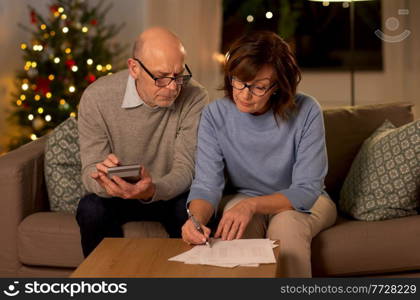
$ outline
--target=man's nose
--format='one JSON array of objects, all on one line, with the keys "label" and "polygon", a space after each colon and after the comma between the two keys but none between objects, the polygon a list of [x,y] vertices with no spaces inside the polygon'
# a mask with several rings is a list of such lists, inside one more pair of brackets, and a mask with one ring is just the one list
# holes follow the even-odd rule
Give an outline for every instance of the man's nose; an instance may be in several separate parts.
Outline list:
[{"label": "man's nose", "polygon": [[175,80],[172,80],[169,85],[166,86],[167,88],[171,90],[175,90],[178,89],[178,85],[176,84]]}]

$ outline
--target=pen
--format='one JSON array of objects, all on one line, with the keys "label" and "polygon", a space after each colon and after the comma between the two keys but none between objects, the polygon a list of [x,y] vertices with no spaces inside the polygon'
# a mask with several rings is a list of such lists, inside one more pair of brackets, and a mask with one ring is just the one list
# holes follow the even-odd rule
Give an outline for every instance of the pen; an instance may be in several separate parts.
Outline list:
[{"label": "pen", "polygon": [[[202,234],[204,235],[204,232],[202,228],[199,223],[191,213],[188,208],[187,211],[189,217],[193,223],[197,231],[198,231]],[[206,241],[206,245],[210,247],[211,249],[211,245],[207,239]]]}]

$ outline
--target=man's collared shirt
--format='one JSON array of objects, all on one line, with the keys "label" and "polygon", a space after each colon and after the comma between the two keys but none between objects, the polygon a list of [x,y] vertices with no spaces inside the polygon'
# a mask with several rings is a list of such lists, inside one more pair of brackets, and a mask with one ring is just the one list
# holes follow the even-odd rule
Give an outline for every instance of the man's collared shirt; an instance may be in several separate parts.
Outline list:
[{"label": "man's collared shirt", "polygon": [[[134,78],[130,75],[128,75],[128,78],[127,82],[124,96],[123,101],[121,107],[124,108],[134,108],[143,105],[145,105],[153,109],[157,109],[161,107],[158,106],[152,107],[144,102],[139,95],[137,91],[136,84]],[[170,106],[166,108],[172,109],[174,109],[174,106],[173,104]]]},{"label": "man's collared shirt", "polygon": [[136,87],[134,78],[130,75],[129,74],[128,78],[124,96],[121,108],[134,108],[141,105],[145,104],[138,94]]}]

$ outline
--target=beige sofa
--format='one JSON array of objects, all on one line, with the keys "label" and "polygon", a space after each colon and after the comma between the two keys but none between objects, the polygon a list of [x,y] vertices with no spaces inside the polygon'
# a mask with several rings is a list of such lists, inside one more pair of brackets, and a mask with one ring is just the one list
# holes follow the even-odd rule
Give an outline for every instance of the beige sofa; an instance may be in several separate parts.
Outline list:
[{"label": "beige sofa", "polygon": [[[3,156],[0,159],[0,193],[1,197],[0,224],[0,276],[6,277],[15,276],[68,276],[83,260],[78,226],[73,215],[49,211],[43,171],[43,158],[46,136]],[[420,277],[420,215],[403,218],[376,222],[368,222],[351,220],[339,215],[336,225],[320,233],[313,241],[312,253],[313,276],[405,276]],[[337,203],[340,188],[354,158],[363,141],[387,118],[397,126],[413,121],[412,104],[404,103],[387,104],[329,109],[324,111],[329,162],[329,171],[326,181],[327,190]],[[148,222],[131,222],[124,226],[125,235],[131,237],[168,236],[160,224]]]}]

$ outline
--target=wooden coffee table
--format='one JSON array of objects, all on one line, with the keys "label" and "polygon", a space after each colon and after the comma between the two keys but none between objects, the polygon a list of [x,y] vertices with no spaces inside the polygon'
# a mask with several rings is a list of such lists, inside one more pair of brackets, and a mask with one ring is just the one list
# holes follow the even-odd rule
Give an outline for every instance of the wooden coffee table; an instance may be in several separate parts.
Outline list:
[{"label": "wooden coffee table", "polygon": [[[280,269],[278,264],[263,264],[258,267],[242,267],[228,268],[200,265],[190,265],[179,262],[168,261],[169,258],[182,253],[192,248],[180,239],[156,238],[144,238],[140,239],[122,238],[106,238],[99,245],[82,263],[71,276],[72,278],[85,277],[268,277],[279,277],[280,273]],[[273,249],[275,256],[278,262],[279,247]]]}]

